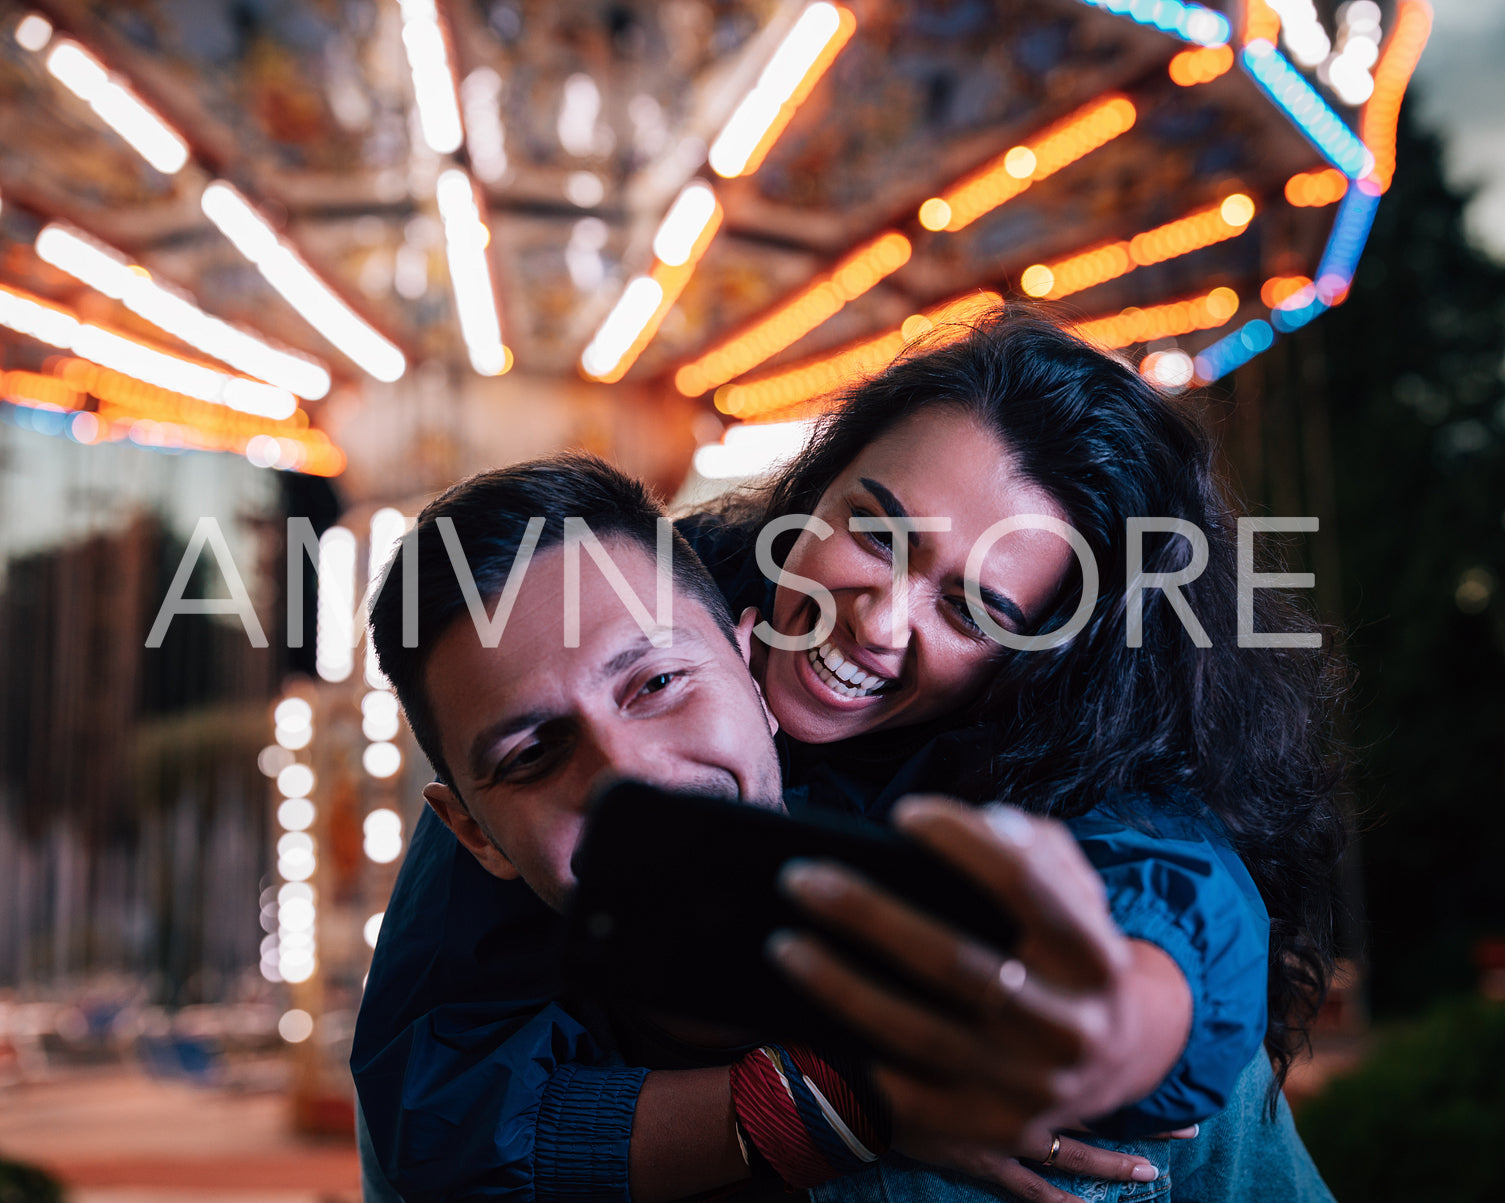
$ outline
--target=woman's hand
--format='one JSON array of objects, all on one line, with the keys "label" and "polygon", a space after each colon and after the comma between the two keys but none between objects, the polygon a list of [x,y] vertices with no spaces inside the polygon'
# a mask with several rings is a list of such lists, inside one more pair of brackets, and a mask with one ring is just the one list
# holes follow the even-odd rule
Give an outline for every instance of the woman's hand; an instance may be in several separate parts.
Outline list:
[{"label": "woman's hand", "polygon": [[[928,1146],[923,1159],[933,1165],[1002,1186],[1021,1198],[1046,1203],[1084,1203],[1080,1198],[1060,1189],[1016,1158],[985,1146],[938,1141]],[[1151,1162],[1139,1156],[1101,1149],[1066,1136],[1060,1136],[1027,1160],[1038,1165],[1049,1165],[1062,1172],[1106,1181],[1147,1182],[1158,1178],[1158,1170]]]},{"label": "woman's hand", "polygon": [[1103,885],[1064,826],[1005,807],[974,810],[940,798],[912,798],[897,809],[894,824],[973,877],[1000,900],[1019,925],[1019,942],[1011,958],[880,890],[850,870],[826,863],[789,865],[782,884],[812,915],[881,951],[896,965],[959,1005],[960,1015],[928,1008],[853,970],[813,936],[782,933],[770,941],[770,953],[797,982],[895,1056],[874,1073],[893,1106],[895,1146],[922,1159],[936,1143],[961,1141],[1027,1154],[1050,1146],[1052,1134],[1149,1094],[1174,1065],[1189,1033],[1192,999],[1183,975],[1164,951],[1124,937],[1108,913]]}]

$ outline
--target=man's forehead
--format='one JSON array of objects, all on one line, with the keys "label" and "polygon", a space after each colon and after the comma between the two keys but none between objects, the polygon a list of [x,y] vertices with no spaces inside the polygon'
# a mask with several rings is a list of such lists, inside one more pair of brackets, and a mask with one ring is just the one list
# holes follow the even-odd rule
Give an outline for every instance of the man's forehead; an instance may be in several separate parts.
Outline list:
[{"label": "man's forehead", "polygon": [[671,623],[641,623],[622,605],[585,608],[581,615],[578,646],[567,646],[563,621],[541,624],[530,622],[521,597],[494,647],[488,647],[468,614],[461,613],[441,635],[427,664],[431,687],[436,675],[448,675],[471,667],[495,681],[498,677],[522,682],[531,678],[554,679],[564,672],[573,678],[599,681],[620,673],[657,648],[703,655],[724,644],[729,652],[733,649],[695,598],[677,595]]},{"label": "man's forehead", "polygon": [[[610,591],[582,589],[578,646],[566,646],[563,592],[541,577],[538,589],[532,591],[526,578],[494,648],[485,646],[477,623],[462,611],[438,638],[425,670],[431,699],[484,690],[493,703],[505,701],[509,708],[528,705],[528,697],[558,691],[561,686],[604,682],[630,668],[656,647],[688,656],[709,657],[724,649],[729,656],[736,651],[698,597],[677,589],[670,623],[642,622],[631,614],[625,602]],[[462,699],[467,708],[479,698]]]}]

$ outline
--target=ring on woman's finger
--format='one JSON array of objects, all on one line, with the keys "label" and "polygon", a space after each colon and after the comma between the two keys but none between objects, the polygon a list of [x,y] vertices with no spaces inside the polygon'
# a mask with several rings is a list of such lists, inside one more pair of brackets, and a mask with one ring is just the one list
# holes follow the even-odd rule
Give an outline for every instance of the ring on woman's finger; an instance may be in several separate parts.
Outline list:
[{"label": "ring on woman's finger", "polygon": [[1027,978],[1026,966],[1019,960],[1011,958],[1003,961],[989,981],[985,1001],[989,1006],[996,1007],[1000,1006],[1017,996],[1024,986]]},{"label": "ring on woman's finger", "polygon": [[1048,1153],[1039,1163],[1042,1167],[1050,1167],[1054,1165],[1061,1148],[1062,1140],[1060,1134],[1053,1134],[1051,1147]]}]

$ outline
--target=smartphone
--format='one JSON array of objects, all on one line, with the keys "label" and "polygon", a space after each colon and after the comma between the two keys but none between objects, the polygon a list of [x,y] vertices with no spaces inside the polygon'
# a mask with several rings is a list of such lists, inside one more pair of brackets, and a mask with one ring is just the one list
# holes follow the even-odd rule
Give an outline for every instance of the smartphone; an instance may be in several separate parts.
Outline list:
[{"label": "smartphone", "polygon": [[816,932],[862,972],[934,1008],[948,1005],[866,946],[825,929],[777,890],[778,873],[791,858],[828,859],[843,863],[914,906],[1008,954],[1015,942],[1017,927],[996,899],[955,867],[890,828],[839,815],[793,816],[726,800],[671,793],[636,782],[618,782],[597,799],[573,863],[577,881],[566,919],[564,965],[566,989],[612,1004],[746,1029],[765,1039],[794,1040],[865,1056],[875,1051],[869,1042],[792,983],[766,957],[767,936],[780,928]]}]

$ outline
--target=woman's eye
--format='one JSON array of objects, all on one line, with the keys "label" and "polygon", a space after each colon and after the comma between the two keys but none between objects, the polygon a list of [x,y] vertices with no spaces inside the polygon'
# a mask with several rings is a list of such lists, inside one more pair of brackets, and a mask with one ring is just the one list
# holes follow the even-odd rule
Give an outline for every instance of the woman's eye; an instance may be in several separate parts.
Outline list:
[{"label": "woman's eye", "polygon": [[[893,549],[893,532],[887,528],[876,530],[865,530],[854,532],[859,539],[891,556]],[[851,517],[867,519],[874,516],[867,510],[854,506],[851,510]]]},{"label": "woman's eye", "polygon": [[953,608],[958,620],[969,633],[981,634],[982,630],[972,613],[965,596],[951,599]]}]

